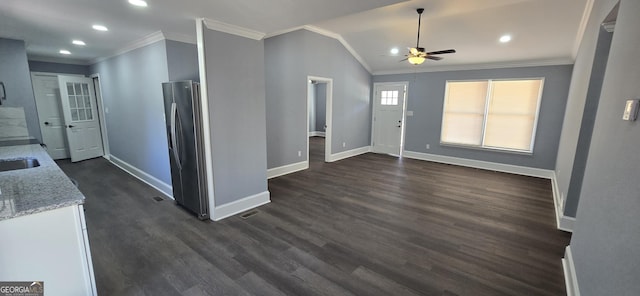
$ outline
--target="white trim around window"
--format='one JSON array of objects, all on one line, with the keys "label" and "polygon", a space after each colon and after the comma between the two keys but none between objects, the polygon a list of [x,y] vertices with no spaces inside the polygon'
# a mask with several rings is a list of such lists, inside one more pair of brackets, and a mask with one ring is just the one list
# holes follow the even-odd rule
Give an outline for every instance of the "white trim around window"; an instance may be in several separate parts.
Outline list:
[{"label": "white trim around window", "polygon": [[[506,152],[531,155],[533,153],[545,78],[534,77],[530,78],[504,79],[460,80],[446,80],[445,95],[443,105],[440,144],[446,146]],[[522,123],[520,119],[509,121],[505,119],[500,119],[501,116],[521,117],[526,116],[534,116],[530,122],[530,137],[521,137],[509,130],[503,131],[507,133],[511,132],[513,137],[520,137],[525,146],[529,142],[527,148],[520,149],[517,144],[509,143],[501,144],[500,135],[492,140],[500,144],[495,145],[487,144],[488,121],[492,121],[490,125],[494,135],[500,132],[500,120],[505,125]],[[540,85],[532,84],[529,90],[521,95],[529,98],[527,106],[510,105],[502,94],[503,90],[514,92],[514,87],[509,88],[509,83],[516,83],[528,80]],[[451,87],[457,83],[461,83],[455,94],[456,98],[452,98]],[[527,113],[514,112],[509,113],[510,108],[514,111],[518,109]],[[475,100],[471,99],[466,102],[466,96],[475,96]],[[499,100],[503,103],[497,106],[493,100]],[[500,93],[496,90],[496,84],[501,88]],[[503,135],[502,142],[510,137]],[[524,122],[526,128],[527,122]]]}]

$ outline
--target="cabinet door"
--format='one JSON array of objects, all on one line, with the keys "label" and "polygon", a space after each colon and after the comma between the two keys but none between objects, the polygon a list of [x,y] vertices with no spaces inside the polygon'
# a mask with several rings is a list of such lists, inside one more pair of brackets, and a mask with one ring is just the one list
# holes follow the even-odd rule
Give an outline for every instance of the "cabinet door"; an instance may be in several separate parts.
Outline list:
[{"label": "cabinet door", "polygon": [[82,228],[83,222],[82,206],[71,206],[0,221],[0,237],[12,244],[3,244],[0,248],[0,278],[4,281],[44,281],[45,295],[51,296],[62,295],[96,295],[90,256],[88,249],[88,242]]}]

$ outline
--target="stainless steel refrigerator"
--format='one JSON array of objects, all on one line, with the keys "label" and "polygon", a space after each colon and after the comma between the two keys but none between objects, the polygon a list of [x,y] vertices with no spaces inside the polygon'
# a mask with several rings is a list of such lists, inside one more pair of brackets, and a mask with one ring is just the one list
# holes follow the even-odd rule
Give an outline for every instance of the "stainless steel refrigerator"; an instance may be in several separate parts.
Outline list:
[{"label": "stainless steel refrigerator", "polygon": [[200,92],[199,83],[191,81],[176,81],[162,83],[164,99],[166,125],[173,191],[174,198],[177,203],[195,214],[198,218],[203,220],[209,218],[209,211],[203,140],[202,113],[200,102]]}]

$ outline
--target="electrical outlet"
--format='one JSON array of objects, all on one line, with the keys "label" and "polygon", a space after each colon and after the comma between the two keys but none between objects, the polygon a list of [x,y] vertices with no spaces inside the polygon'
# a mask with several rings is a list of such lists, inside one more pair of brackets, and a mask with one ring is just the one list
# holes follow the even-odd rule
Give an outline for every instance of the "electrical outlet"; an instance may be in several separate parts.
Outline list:
[{"label": "electrical outlet", "polygon": [[301,157],[302,153],[301,155],[301,151],[298,151],[298,157]]},{"label": "electrical outlet", "polygon": [[342,147],[346,147],[346,142],[343,142],[342,145]]},{"label": "electrical outlet", "polygon": [[430,149],[430,144],[426,144],[426,149]]}]

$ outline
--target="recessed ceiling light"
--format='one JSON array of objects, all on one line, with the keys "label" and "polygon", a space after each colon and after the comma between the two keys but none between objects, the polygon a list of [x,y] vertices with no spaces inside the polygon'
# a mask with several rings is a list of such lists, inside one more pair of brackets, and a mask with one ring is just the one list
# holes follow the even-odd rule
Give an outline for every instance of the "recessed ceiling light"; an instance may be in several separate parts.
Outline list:
[{"label": "recessed ceiling light", "polygon": [[394,55],[399,53],[399,49],[397,48],[392,48],[390,51],[391,54],[395,54]]},{"label": "recessed ceiling light", "polygon": [[93,29],[99,31],[108,31],[108,28],[102,25],[97,25],[97,24],[92,26]]},{"label": "recessed ceiling light", "polygon": [[509,35],[504,35],[500,37],[499,41],[502,43],[506,43],[511,41],[512,37]]},{"label": "recessed ceiling light", "polygon": [[146,1],[142,0],[129,0],[128,2],[133,5],[136,6],[142,7],[146,7],[148,6]]},{"label": "recessed ceiling light", "polygon": [[87,44],[84,41],[80,40],[74,40],[71,42],[75,45],[84,46]]},{"label": "recessed ceiling light", "polygon": [[66,55],[70,55],[71,53],[71,52],[67,50],[62,49],[58,52],[61,54]]}]

